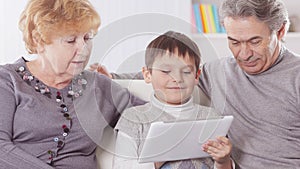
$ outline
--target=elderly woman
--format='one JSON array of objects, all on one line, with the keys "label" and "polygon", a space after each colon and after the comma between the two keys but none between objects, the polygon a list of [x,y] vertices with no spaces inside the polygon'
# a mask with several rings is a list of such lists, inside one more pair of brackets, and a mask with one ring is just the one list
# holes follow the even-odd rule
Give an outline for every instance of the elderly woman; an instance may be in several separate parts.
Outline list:
[{"label": "elderly woman", "polygon": [[[28,52],[37,55],[37,60],[28,61],[23,58],[19,59],[16,63],[0,66],[0,108],[0,164],[1,168],[13,169],[17,168],[28,169],[54,168],[93,169],[97,168],[95,155],[96,141],[102,139],[104,129],[109,125],[114,126],[120,114],[125,108],[135,105],[143,104],[144,102],[136,98],[104,76],[83,70],[88,62],[92,47],[92,39],[96,34],[101,21],[99,16],[88,0],[30,0],[21,16],[19,24]],[[90,110],[91,102],[95,107]],[[90,135],[99,133],[96,137]]]}]

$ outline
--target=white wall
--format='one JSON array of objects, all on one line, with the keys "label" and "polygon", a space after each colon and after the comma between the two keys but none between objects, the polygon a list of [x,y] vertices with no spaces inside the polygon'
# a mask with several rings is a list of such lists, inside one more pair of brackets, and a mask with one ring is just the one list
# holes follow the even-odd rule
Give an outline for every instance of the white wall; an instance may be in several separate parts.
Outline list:
[{"label": "white wall", "polygon": [[[116,0],[112,1],[104,0],[91,0],[102,18],[102,24],[98,34],[95,39],[94,47],[90,62],[99,62],[107,66],[110,71],[125,72],[134,72],[140,69],[144,64],[144,51],[147,45],[153,38],[169,29],[180,31],[188,35],[194,39],[199,46],[205,61],[209,60],[210,56],[218,57],[231,54],[226,43],[226,36],[222,35],[210,36],[210,41],[206,38],[202,38],[201,35],[192,35],[190,29],[190,0],[124,0]],[[11,63],[21,56],[26,56],[26,51],[22,40],[21,33],[18,29],[18,23],[19,17],[26,4],[27,0],[18,1],[14,0],[0,0],[0,64]],[[300,34],[298,33],[286,37],[286,46],[297,53],[300,53],[300,48],[297,46],[300,39]],[[300,16],[297,7],[300,3],[299,1],[288,0],[284,0],[289,10],[290,14]]]},{"label": "white wall", "polygon": [[159,34],[171,29],[186,33],[190,33],[190,23],[189,25],[190,17],[190,0],[163,0],[165,1],[157,0],[146,1],[134,0],[115,0],[113,1],[100,1],[95,5],[98,7],[100,15],[102,19],[102,24],[100,31],[95,39],[94,47],[94,51],[90,62],[99,62],[107,66],[111,71],[124,72],[137,72],[144,64],[144,51],[148,43]]},{"label": "white wall", "polygon": [[8,63],[13,61],[20,56],[26,53],[25,50],[24,43],[23,43],[20,31],[18,29],[18,20],[22,10],[26,4],[26,0],[16,2],[16,0],[2,0],[0,3],[1,3],[0,8],[0,64]]},{"label": "white wall", "polygon": [[[167,23],[173,20],[184,20],[189,23],[190,13],[186,12],[190,10],[190,1],[176,0],[153,0],[149,1],[129,0],[116,0],[112,1],[100,0],[91,0],[101,16],[102,23],[99,34],[95,39],[94,50],[93,54],[96,53],[102,53],[97,55],[92,55],[90,63],[95,62],[100,62],[106,65],[110,70],[114,71],[122,69],[123,60],[128,60],[132,63],[131,59],[143,66],[143,57],[137,57],[143,55],[143,52],[148,42],[154,38],[158,34],[162,33],[168,29],[176,29],[187,33],[191,32],[188,26],[175,23]],[[16,0],[1,0],[0,11],[0,38],[0,64],[11,63],[21,56],[25,56],[28,57],[22,39],[21,33],[18,29],[18,23],[19,17],[26,4],[26,0],[16,2]],[[144,15],[151,20],[142,20],[136,15]],[[156,23],[154,18],[165,18],[161,20],[161,23]],[[145,13],[155,13],[159,15],[151,17]],[[124,25],[120,26],[122,19],[126,21]],[[160,24],[164,24],[164,26],[158,25]],[[135,22],[136,19],[140,22]],[[114,40],[119,38],[119,41]],[[171,18],[171,20],[165,20]],[[105,33],[101,35],[103,31]]]}]

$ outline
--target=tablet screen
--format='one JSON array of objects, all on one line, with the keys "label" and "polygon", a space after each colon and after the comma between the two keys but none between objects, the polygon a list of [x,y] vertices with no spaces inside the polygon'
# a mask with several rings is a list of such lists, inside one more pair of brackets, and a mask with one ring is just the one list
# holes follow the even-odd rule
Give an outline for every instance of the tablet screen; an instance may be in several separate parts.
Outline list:
[{"label": "tablet screen", "polygon": [[192,121],[168,122],[156,122],[151,124],[150,128],[140,155],[139,160],[140,163],[151,162],[168,161],[189,159],[206,157],[210,156],[206,152],[202,151],[201,147],[206,141],[210,139],[214,139],[218,136],[224,136],[226,135],[233,120],[233,116],[225,116],[218,119],[196,120]]}]

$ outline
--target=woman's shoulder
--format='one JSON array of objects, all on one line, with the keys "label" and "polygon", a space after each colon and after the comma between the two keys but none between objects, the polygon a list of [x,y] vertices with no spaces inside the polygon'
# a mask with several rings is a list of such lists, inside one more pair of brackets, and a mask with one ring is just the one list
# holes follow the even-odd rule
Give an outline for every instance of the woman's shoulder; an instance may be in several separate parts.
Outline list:
[{"label": "woman's shoulder", "polygon": [[26,64],[25,63],[24,59],[22,58],[19,59],[13,63],[9,63],[1,65],[0,66],[1,71],[2,70],[7,70],[5,71],[10,70],[11,70],[11,69],[16,67],[19,66]]},{"label": "woman's shoulder", "polygon": [[16,62],[12,63],[9,63],[4,65],[0,65],[0,73],[1,81],[9,80],[10,82],[13,79],[19,78],[18,70],[19,71],[23,71],[21,70],[25,69],[25,62],[24,58],[22,58],[18,59]]}]

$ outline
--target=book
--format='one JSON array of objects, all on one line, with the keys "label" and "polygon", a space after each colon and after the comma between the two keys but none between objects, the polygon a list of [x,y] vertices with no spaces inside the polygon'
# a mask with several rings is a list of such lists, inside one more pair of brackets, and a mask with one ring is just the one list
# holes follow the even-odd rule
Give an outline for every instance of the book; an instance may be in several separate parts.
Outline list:
[{"label": "book", "polygon": [[210,30],[209,33],[217,33],[216,29],[216,25],[212,9],[212,4],[207,4],[206,3],[205,8],[207,14],[209,27]]},{"label": "book", "polygon": [[[194,20],[195,26],[196,26],[198,34],[199,33],[203,33],[203,29],[202,20],[200,12],[199,4],[193,4],[192,9],[193,9],[192,16],[192,20]],[[192,23],[193,25],[193,22]]]},{"label": "book", "polygon": [[224,33],[225,31],[224,27],[221,25],[218,13],[218,9],[216,5],[212,4],[202,4],[196,3],[192,5],[192,15],[191,13],[192,22],[191,20],[192,26],[195,28],[192,28],[192,32],[194,33],[198,32],[199,33]]},{"label": "book", "polygon": [[220,23],[219,16],[216,5],[212,5],[211,7],[212,13],[213,11],[213,16],[215,24],[216,30],[217,33],[221,33],[221,27]]},{"label": "book", "polygon": [[202,20],[203,30],[204,33],[209,33],[209,29],[208,20],[207,14],[205,9],[205,5],[203,4],[198,5],[200,6],[200,15]]}]

